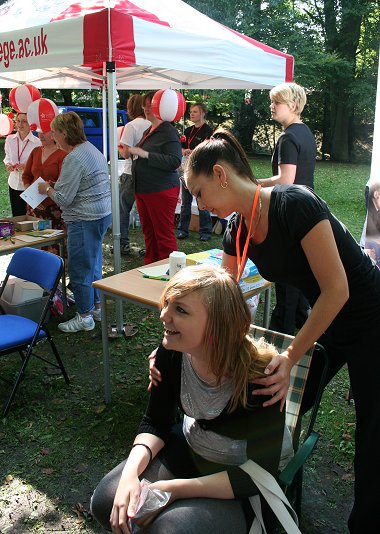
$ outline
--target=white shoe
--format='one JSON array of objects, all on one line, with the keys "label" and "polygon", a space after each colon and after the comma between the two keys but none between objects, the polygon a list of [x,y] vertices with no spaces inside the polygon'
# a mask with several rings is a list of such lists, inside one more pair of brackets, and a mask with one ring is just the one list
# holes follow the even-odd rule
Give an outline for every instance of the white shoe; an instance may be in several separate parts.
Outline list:
[{"label": "white shoe", "polygon": [[101,308],[97,309],[95,309],[97,308],[93,309],[92,314],[94,321],[99,322],[101,322],[101,318],[102,314],[101,312]]},{"label": "white shoe", "polygon": [[69,332],[67,333],[82,331],[89,331],[95,329],[95,323],[93,317],[90,315],[86,317],[82,317],[79,313],[76,313],[75,317],[69,320],[58,325],[58,329],[64,332]]}]

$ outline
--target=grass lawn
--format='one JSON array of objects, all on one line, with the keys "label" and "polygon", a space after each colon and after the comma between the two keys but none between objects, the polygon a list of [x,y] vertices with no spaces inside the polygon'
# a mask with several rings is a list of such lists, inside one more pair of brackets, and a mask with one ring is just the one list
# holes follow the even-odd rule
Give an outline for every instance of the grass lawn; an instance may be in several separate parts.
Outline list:
[{"label": "grass lawn", "polygon": [[[161,329],[157,313],[129,305],[124,305],[125,320],[138,325],[139,333],[130,339],[119,338],[111,343],[113,401],[108,407],[103,404],[103,375],[100,325],[90,332],[67,335],[57,330],[58,320],[52,319],[52,331],[71,379],[71,384],[68,388],[61,377],[49,374],[46,364],[35,362],[31,364],[7,419],[0,421],[0,533],[101,532],[88,513],[91,493],[102,476],[126,456],[147,398],[147,356],[160,339]],[[347,373],[343,369],[326,390],[316,426],[322,435],[318,448],[306,470],[302,529],[304,533],[346,533],[345,523],[352,498],[352,476],[354,413],[344,400],[348,384]],[[316,169],[315,189],[329,204],[333,211],[348,227],[356,238],[360,237],[364,216],[364,187],[369,174],[369,165],[347,165],[319,162]],[[221,237],[215,236],[210,243],[202,243],[194,232],[189,239],[178,243],[185,253],[221,246]],[[142,264],[136,251],[144,245],[141,230],[131,230],[131,239],[135,254],[122,260],[123,271]],[[5,168],[0,163],[0,216],[10,216]],[[270,177],[270,161],[266,158],[255,158],[252,163],[257,177]],[[108,234],[104,246],[104,275],[112,274],[112,256],[109,250],[111,238]],[[2,360],[1,376],[14,372],[17,357]],[[0,399],[5,394],[5,387],[0,382]],[[0,159],[3,160],[3,143],[0,139]],[[110,300],[108,310],[112,317],[114,306]],[[258,323],[263,315],[260,304]]]}]

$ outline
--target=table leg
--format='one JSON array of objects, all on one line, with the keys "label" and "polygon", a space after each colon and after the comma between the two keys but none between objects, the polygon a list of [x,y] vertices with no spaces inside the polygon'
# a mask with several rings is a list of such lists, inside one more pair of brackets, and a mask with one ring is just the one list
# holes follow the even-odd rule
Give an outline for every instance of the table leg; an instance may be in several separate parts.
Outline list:
[{"label": "table leg", "polygon": [[64,241],[60,241],[58,244],[59,248],[59,252],[60,256],[63,260],[63,265],[62,282],[62,290],[63,310],[63,317],[66,321],[67,319],[67,298],[66,277],[66,269],[65,254],[65,250]]},{"label": "table leg", "polygon": [[104,391],[105,403],[107,404],[111,402],[111,391],[110,368],[110,358],[108,337],[107,324],[107,318],[106,297],[105,293],[100,289],[100,300],[102,313],[101,316],[102,343],[103,357],[104,386]]},{"label": "table leg", "polygon": [[269,327],[270,317],[270,313],[271,293],[271,286],[270,286],[265,290],[264,297],[264,309],[263,322],[263,326],[268,329]]},{"label": "table leg", "polygon": [[116,298],[115,300],[116,314],[116,324],[117,334],[121,334],[123,330],[123,302],[120,298]]}]

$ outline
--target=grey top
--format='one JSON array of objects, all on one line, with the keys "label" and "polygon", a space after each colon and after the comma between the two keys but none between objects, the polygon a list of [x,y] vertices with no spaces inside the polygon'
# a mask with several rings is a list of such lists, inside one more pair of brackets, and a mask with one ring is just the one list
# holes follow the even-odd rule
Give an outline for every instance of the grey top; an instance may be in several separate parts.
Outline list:
[{"label": "grey top", "polygon": [[202,429],[200,425],[196,419],[214,419],[222,412],[232,395],[232,380],[226,380],[219,386],[212,386],[201,380],[192,367],[189,355],[185,353],[182,362],[181,385],[181,400],[184,411],[190,415],[184,415],[183,426],[183,433],[191,449],[199,455],[212,462],[233,465],[240,465],[248,459],[246,450],[247,444],[246,440],[239,440],[218,434],[212,431]]},{"label": "grey top", "polygon": [[55,185],[55,192],[52,196],[53,200],[61,207],[64,221],[68,223],[83,220],[99,220],[111,213],[111,193],[107,162],[101,152],[89,142],[87,141],[75,147],[65,158],[59,178]]},{"label": "grey top", "polygon": [[[196,373],[191,364],[191,357],[185,353],[182,362],[181,385],[181,402],[185,413],[183,421],[183,433],[191,449],[199,455],[211,462],[238,466],[247,461],[247,441],[231,438],[214,432],[210,430],[204,430],[197,420],[207,420],[214,419],[219,416],[232,396],[233,390],[232,380],[226,380],[219,386],[213,386],[203,381]],[[294,454],[291,435],[287,426],[285,424],[279,469],[282,470]]]}]

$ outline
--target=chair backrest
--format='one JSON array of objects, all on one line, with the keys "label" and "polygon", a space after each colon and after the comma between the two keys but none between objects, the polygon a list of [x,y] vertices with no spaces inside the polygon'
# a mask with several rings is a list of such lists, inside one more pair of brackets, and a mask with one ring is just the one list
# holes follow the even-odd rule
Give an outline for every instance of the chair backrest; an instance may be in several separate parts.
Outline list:
[{"label": "chair backrest", "polygon": [[[297,364],[293,366],[290,378],[290,384],[287,397],[286,406],[286,423],[293,437],[299,420],[300,409],[313,354],[317,346],[319,349],[319,354],[325,358],[323,375],[325,375],[327,368],[327,359],[323,347],[316,342],[302,357]],[[251,335],[256,339],[264,337],[266,341],[274,345],[280,353],[287,349],[290,344],[294,340],[293,336],[288,335],[262,328],[255,325],[251,329]],[[307,431],[306,432],[306,438],[312,430],[323,391],[324,376],[321,377],[320,386],[317,391],[313,406]]]},{"label": "chair backrest", "polygon": [[63,262],[62,258],[54,254],[38,249],[27,247],[16,250],[7,268],[7,274],[25,280],[36,283],[46,290],[51,291],[54,287],[63,270]]}]

